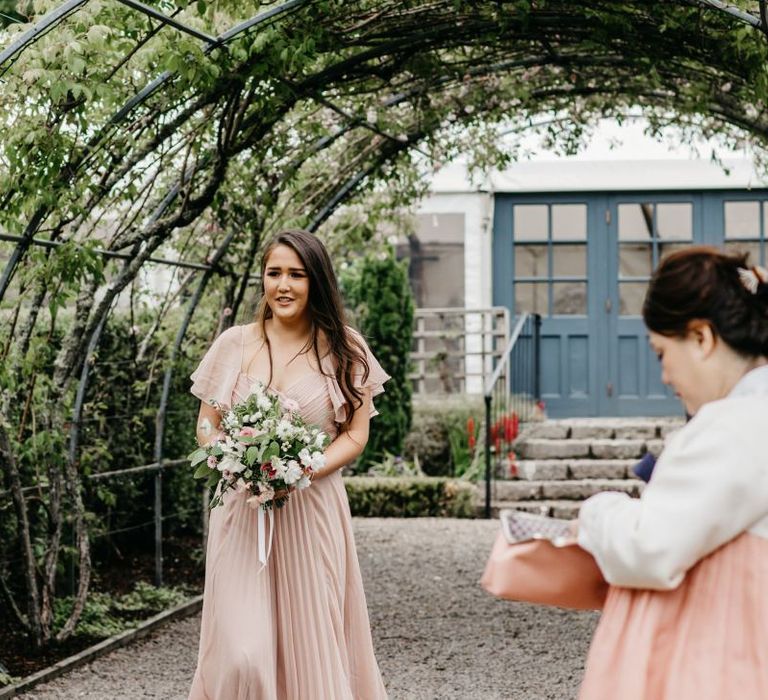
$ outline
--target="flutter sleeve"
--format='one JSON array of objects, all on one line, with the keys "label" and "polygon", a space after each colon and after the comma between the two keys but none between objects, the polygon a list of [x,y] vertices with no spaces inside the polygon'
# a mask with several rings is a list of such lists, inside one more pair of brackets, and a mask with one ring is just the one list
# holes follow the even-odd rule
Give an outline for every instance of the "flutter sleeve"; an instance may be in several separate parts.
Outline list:
[{"label": "flutter sleeve", "polygon": [[[368,377],[363,381],[364,369],[361,365],[356,367],[353,373],[353,387],[370,390],[372,399],[384,392],[383,384],[391,378],[382,367],[361,335],[353,329],[348,329],[353,338],[360,344],[364,351],[369,370]],[[340,424],[346,422],[346,409],[347,401],[335,376],[335,366],[332,361],[328,361],[325,368],[328,389],[334,411],[334,421]],[[370,406],[370,418],[379,414],[372,400]]]},{"label": "flutter sleeve", "polygon": [[680,584],[688,570],[700,560],[768,515],[768,470],[761,443],[766,421],[766,402],[730,399],[706,404],[691,421],[673,437],[659,459],[654,475],[640,499],[631,499],[624,494],[605,492],[591,497],[582,506],[579,516],[579,544],[594,555],[607,582],[618,586],[663,590],[674,589]]},{"label": "flutter sleeve", "polygon": [[202,401],[210,405],[217,404],[225,408],[231,407],[232,393],[239,376],[241,357],[241,340],[239,327],[233,327],[224,331],[216,338],[196,369],[191,375],[192,385],[190,389],[191,393]]}]

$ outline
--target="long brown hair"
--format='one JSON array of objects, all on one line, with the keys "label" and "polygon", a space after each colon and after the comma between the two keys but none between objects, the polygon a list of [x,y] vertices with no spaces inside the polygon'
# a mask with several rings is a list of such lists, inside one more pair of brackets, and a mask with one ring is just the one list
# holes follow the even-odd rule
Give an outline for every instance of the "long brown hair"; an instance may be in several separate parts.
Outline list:
[{"label": "long brown hair", "polygon": [[768,285],[761,281],[753,294],[740,280],[739,269],[746,270],[750,268],[747,254],[729,254],[710,246],[691,246],[665,257],[651,278],[642,313],[648,329],[663,335],[683,337],[688,331],[689,323],[694,320],[707,321],[717,336],[740,354],[751,357],[768,356]]},{"label": "long brown hair", "polygon": [[257,307],[256,318],[268,350],[270,369],[268,385],[272,382],[272,359],[271,346],[265,325],[266,320],[272,317],[272,312],[267,302],[264,285],[264,277],[269,256],[278,245],[289,246],[301,260],[309,278],[308,304],[310,324],[310,337],[299,353],[313,352],[321,373],[326,374],[323,370],[320,355],[319,340],[321,332],[335,366],[335,377],[347,402],[345,424],[349,422],[355,410],[363,405],[363,392],[354,386],[354,377],[362,372],[362,384],[367,380],[370,372],[364,348],[359,340],[350,332],[336,277],[327,250],[315,235],[300,229],[288,229],[276,234],[264,247],[261,264],[262,281],[261,286],[262,296]]}]

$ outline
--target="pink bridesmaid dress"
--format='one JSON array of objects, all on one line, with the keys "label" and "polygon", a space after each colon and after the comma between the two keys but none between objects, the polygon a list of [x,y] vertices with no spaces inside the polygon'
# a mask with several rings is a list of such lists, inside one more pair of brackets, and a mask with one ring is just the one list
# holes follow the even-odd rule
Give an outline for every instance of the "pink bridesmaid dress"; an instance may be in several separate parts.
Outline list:
[{"label": "pink bridesmaid dress", "polygon": [[768,365],[749,371],[725,399],[705,404],[691,421],[670,439],[654,470],[653,477],[639,500],[615,493],[601,493],[585,501],[579,516],[579,544],[592,553],[611,587],[588,656],[579,700],[768,700],[768,448]]},{"label": "pink bridesmaid dress", "polygon": [[[227,492],[224,503],[211,511],[208,537],[204,597],[198,663],[189,700],[379,700],[387,696],[374,654],[364,590],[354,542],[349,506],[340,470],[302,491],[293,493],[287,506],[275,511],[271,553],[263,570],[258,558],[258,514],[245,503],[245,493]],[[206,403],[212,399],[227,407],[247,397],[253,379],[241,371],[245,345],[244,327],[236,326],[220,334],[193,374],[192,393]],[[335,379],[316,372],[303,377],[278,395],[298,402],[303,419],[321,427],[334,439],[338,433],[338,423],[344,420],[345,400]],[[382,385],[389,378],[366,346],[370,374],[364,385],[375,396],[383,391]],[[323,370],[333,375],[331,358],[324,358]]]}]

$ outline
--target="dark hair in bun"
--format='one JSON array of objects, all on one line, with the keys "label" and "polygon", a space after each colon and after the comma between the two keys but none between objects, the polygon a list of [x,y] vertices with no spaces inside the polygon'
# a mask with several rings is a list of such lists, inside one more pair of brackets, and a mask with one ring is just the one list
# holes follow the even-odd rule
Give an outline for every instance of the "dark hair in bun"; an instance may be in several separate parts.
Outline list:
[{"label": "dark hair in bun", "polygon": [[755,292],[750,291],[740,277],[739,270],[751,269],[747,254],[728,254],[714,247],[696,246],[678,251],[664,258],[652,276],[643,307],[644,321],[650,330],[668,336],[685,336],[692,320],[707,320],[717,335],[738,353],[747,356],[768,356],[768,279],[759,280]]}]

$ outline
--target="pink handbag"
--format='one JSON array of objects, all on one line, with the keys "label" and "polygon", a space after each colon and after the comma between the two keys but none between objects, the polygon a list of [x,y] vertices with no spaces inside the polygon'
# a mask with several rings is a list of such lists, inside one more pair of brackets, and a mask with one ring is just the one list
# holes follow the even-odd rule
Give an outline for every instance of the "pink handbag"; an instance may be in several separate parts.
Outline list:
[{"label": "pink handbag", "polygon": [[498,535],[481,580],[482,587],[494,596],[505,599],[577,609],[602,609],[608,590],[608,585],[592,555],[580,547],[569,534],[567,521],[559,520],[512,511],[502,511],[502,530]]}]

